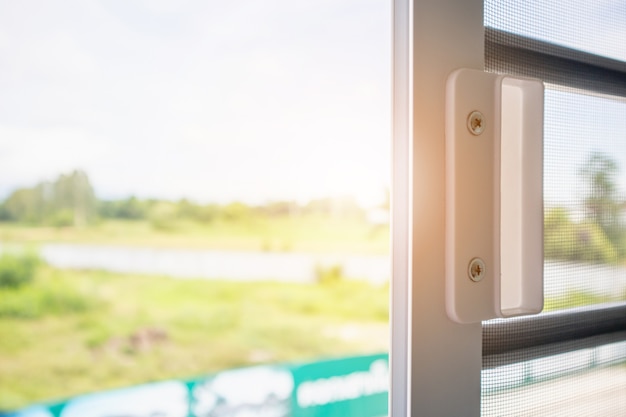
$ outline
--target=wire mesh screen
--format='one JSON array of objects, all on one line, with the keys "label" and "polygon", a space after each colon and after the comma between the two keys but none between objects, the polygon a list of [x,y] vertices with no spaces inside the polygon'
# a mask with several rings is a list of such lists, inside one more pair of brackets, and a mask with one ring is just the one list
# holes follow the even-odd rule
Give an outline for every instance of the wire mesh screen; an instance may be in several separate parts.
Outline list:
[{"label": "wire mesh screen", "polygon": [[577,416],[618,417],[626,415],[626,380],[624,366],[602,362],[605,358],[624,357],[626,344],[604,346],[522,362],[491,370],[483,371],[482,406],[482,416],[531,416],[570,417]]},{"label": "wire mesh screen", "polygon": [[624,264],[626,249],[623,219],[626,159],[626,103],[620,100],[567,91],[567,87],[554,86],[546,90],[544,160],[544,265],[546,310],[551,310],[596,303],[623,300],[626,294],[626,271]]},{"label": "wire mesh screen", "polygon": [[[546,81],[544,136],[544,249],[545,311],[553,312],[582,306],[626,301],[626,99],[626,29],[626,0],[590,2],[580,0],[567,2],[504,0],[486,0],[485,5],[486,47],[485,70],[535,77]],[[507,353],[506,361],[495,361],[489,357],[484,358],[482,382],[482,416],[626,416],[626,341],[609,342],[597,338],[564,348],[563,343],[545,344],[539,348],[529,345],[518,351]],[[527,329],[517,321],[514,336],[494,333],[483,339],[487,348],[504,343],[503,337],[524,337],[534,324],[529,321]],[[563,327],[577,324],[563,322]],[[506,321],[499,327],[506,329]]]},{"label": "wire mesh screen", "polygon": [[558,1],[544,0],[484,0],[485,9],[484,20],[486,26],[498,28],[511,33],[525,36],[563,46],[619,60],[626,60],[625,24],[626,20],[626,3],[622,0],[601,0],[597,1],[579,0]]}]

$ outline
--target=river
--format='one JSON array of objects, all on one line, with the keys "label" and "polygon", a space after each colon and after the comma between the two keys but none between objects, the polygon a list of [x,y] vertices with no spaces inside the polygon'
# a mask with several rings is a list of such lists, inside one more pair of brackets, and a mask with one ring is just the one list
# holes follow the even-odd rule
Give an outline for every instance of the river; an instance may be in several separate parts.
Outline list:
[{"label": "river", "polygon": [[198,278],[246,281],[270,280],[309,283],[314,282],[316,268],[321,267],[341,266],[344,275],[349,278],[362,279],[377,283],[387,282],[390,275],[389,257],[385,256],[311,254],[307,253],[275,252],[233,251],[153,248],[72,244],[45,244],[40,246],[40,255],[51,265],[62,268],[84,269],[100,269],[119,272],[166,275],[178,278]]},{"label": "river", "polygon": [[[390,257],[383,255],[312,254],[308,253],[233,251],[155,248],[119,246],[51,243],[39,246],[40,255],[50,264],[60,268],[85,269],[100,269],[117,272],[165,275],[178,278],[224,279],[242,281],[253,281],[268,280],[307,283],[315,282],[315,271],[317,267],[341,266],[344,276],[353,279],[361,279],[380,284],[388,281],[390,277]],[[626,268],[612,265],[597,265],[547,261],[544,265],[545,293],[547,297],[560,295],[573,290],[604,296],[623,296],[626,289]]]}]

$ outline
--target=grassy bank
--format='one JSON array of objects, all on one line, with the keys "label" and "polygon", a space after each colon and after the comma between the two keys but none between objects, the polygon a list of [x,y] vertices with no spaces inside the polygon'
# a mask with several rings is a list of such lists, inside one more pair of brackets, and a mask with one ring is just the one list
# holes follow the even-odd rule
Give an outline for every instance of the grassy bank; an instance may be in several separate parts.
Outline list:
[{"label": "grassy bank", "polygon": [[[215,280],[183,280],[166,277],[111,273],[103,271],[69,271],[38,264],[31,279],[26,256],[21,266],[5,262],[5,270],[12,271],[15,279],[7,279],[10,275],[0,275],[0,410],[14,409],[36,402],[171,378],[186,378],[253,364],[311,360],[327,357],[386,351],[388,342],[388,287],[343,279],[339,268],[320,271],[318,284],[303,284],[271,282],[235,282]],[[558,298],[546,299],[545,311],[615,300],[579,292],[570,292]]]},{"label": "grassy bank", "polygon": [[389,232],[387,226],[375,226],[362,219],[349,219],[310,215],[297,217],[279,217],[275,218],[258,216],[236,221],[217,221],[207,224],[184,220],[170,222],[166,227],[157,227],[149,220],[104,220],[99,223],[79,228],[71,227],[29,226],[16,223],[0,223],[0,242],[11,243],[38,243],[55,242],[168,247],[202,248],[209,249],[268,251],[331,252],[374,254],[385,254],[389,252]]},{"label": "grassy bank", "polygon": [[163,277],[116,274],[98,271],[67,271],[41,266],[33,281],[18,288],[0,288],[0,385],[0,410],[12,409],[36,402],[88,392],[170,378],[188,377],[251,364],[293,361],[348,354],[385,351],[387,345],[388,289],[361,282],[339,281],[324,285],[309,285],[278,283],[244,283],[198,280],[179,280]]}]

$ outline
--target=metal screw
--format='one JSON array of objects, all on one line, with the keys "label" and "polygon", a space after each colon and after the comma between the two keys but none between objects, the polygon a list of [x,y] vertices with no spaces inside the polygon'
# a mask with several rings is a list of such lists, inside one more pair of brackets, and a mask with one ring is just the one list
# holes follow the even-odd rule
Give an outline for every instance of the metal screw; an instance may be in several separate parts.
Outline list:
[{"label": "metal screw", "polygon": [[469,114],[467,121],[467,126],[469,130],[472,134],[477,136],[483,133],[485,126],[485,122],[484,117],[482,113],[478,111],[474,111]]},{"label": "metal screw", "polygon": [[479,282],[484,278],[485,274],[485,266],[484,261],[480,258],[473,258],[470,262],[468,269],[468,274],[470,279],[475,282]]}]

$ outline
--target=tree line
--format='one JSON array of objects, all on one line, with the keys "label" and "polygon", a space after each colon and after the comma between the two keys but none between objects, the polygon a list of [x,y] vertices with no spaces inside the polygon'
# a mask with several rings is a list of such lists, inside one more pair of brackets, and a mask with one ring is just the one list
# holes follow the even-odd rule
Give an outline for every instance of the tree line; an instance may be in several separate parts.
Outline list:
[{"label": "tree line", "polygon": [[[86,173],[78,170],[60,175],[53,181],[44,181],[32,187],[21,188],[14,191],[0,204],[0,222],[10,222],[36,226],[81,227],[109,219],[130,220],[148,220],[156,229],[168,229],[181,220],[207,224],[217,221],[240,222],[262,217],[271,218],[316,215],[330,217],[366,219],[366,212],[351,198],[321,198],[302,204],[292,201],[279,201],[253,206],[238,202],[226,204],[203,204],[187,199],[173,201],[162,199],[141,199],[134,196],[120,199],[98,199]],[[580,168],[578,173],[584,189],[584,195],[581,205],[583,216],[575,219],[566,207],[552,207],[546,210],[544,221],[544,252],[547,259],[601,263],[613,263],[626,261],[626,202],[619,192],[617,181],[620,165],[609,156],[601,153],[592,153]]]},{"label": "tree line", "polygon": [[626,215],[626,202],[619,192],[617,184],[617,176],[619,172],[619,164],[608,155],[596,152],[591,154],[584,164],[579,168],[580,183],[584,186],[583,219],[578,221],[573,220],[568,210],[563,207],[554,207],[546,211],[544,222],[544,252],[546,258],[551,259],[597,263],[616,263],[626,261],[626,226],[624,222]]},{"label": "tree line", "polygon": [[93,221],[97,213],[97,202],[93,189],[87,176],[84,172],[78,170],[68,174],[62,174],[54,181],[44,181],[32,187],[16,189],[0,205],[0,221],[17,222],[31,224],[70,225],[83,226]]},{"label": "tree line", "polygon": [[99,199],[86,173],[80,170],[76,170],[70,173],[59,175],[55,180],[42,182],[32,187],[20,188],[12,192],[4,201],[0,202],[0,222],[10,222],[37,226],[82,227],[108,219],[133,220],[149,220],[158,228],[167,228],[167,224],[177,220],[187,220],[203,223],[208,223],[218,220],[237,222],[257,216],[274,217],[317,215],[336,217],[365,218],[366,214],[353,198],[324,198],[312,200],[305,204],[300,204],[294,201],[276,201],[254,206],[239,202],[224,204],[201,204],[188,199],[173,201],[162,199],[141,199],[134,196],[120,199]]}]

